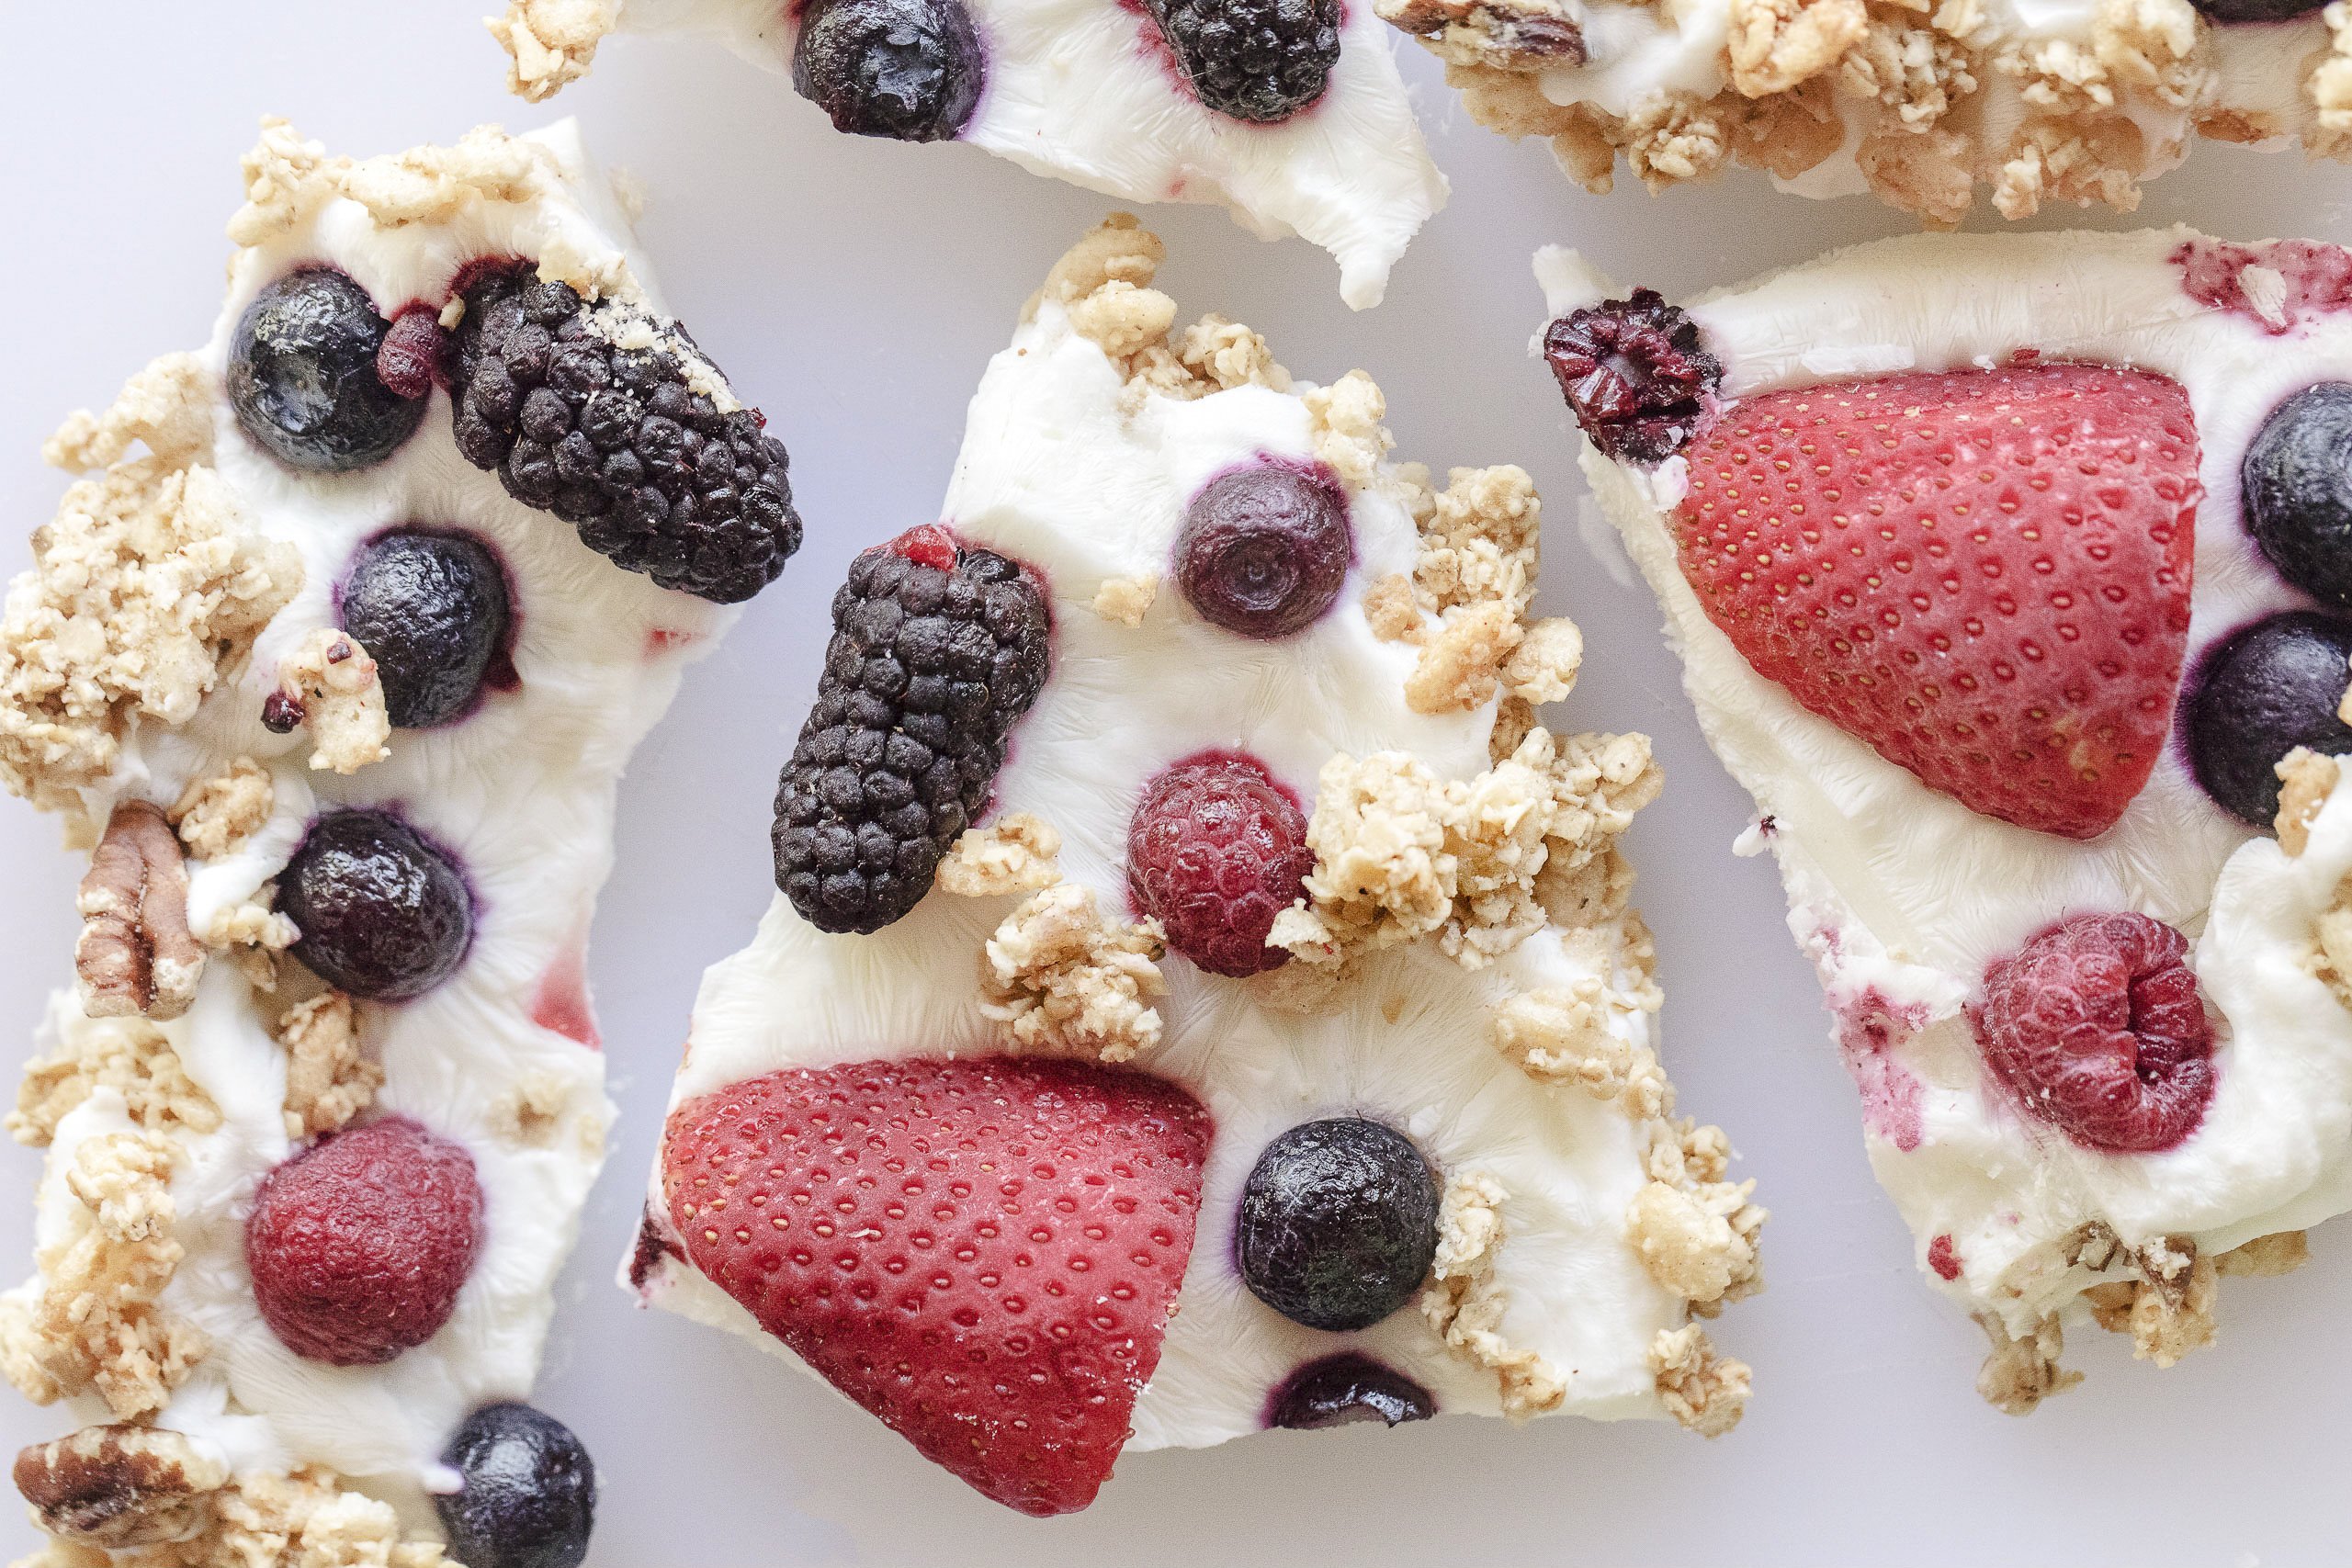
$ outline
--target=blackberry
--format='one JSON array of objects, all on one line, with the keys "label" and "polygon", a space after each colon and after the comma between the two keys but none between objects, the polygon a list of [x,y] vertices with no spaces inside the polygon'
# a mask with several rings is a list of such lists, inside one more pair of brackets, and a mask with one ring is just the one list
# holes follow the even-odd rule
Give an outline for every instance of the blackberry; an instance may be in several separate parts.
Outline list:
[{"label": "blackberry", "polygon": [[514,680],[509,652],[512,616],[504,571],[490,547],[469,535],[404,529],[385,534],[362,547],[336,596],[340,621],[377,662],[390,721],[396,728],[427,728],[450,722],[470,713],[485,685],[512,685]]},{"label": "blackberry", "polygon": [[1340,1352],[1301,1366],[1283,1381],[1269,1404],[1267,1425],[1285,1429],[1317,1430],[1376,1419],[1391,1428],[1400,1423],[1428,1419],[1436,1412],[1435,1401],[1425,1388],[1374,1359],[1357,1352]]},{"label": "blackberry", "polygon": [[1339,596],[1351,563],[1352,546],[1347,494],[1334,474],[1321,468],[1265,461],[1219,474],[1191,500],[1176,547],[1176,579],[1182,596],[1205,620],[1239,635],[1272,641],[1295,635],[1315,623]]},{"label": "blackberry", "polygon": [[[628,570],[647,574],[659,585],[722,604],[745,601],[775,579],[801,539],[801,524],[792,505],[784,446],[766,435],[756,410],[720,412],[710,396],[689,384],[694,367],[710,368],[681,327],[662,325],[611,301],[590,306],[567,284],[533,279],[523,266],[485,271],[463,290],[467,310],[454,344],[455,435],[460,452],[478,468],[494,470],[514,498],[575,525],[583,542]],[[617,342],[643,342],[649,332],[656,346],[619,347]]]},{"label": "blackberry", "polygon": [[803,14],[792,58],[792,80],[797,93],[824,110],[838,131],[920,142],[954,139],[967,126],[985,85],[985,58],[974,23],[961,0],[812,0]]},{"label": "blackberry", "polygon": [[2236,632],[2204,660],[2194,694],[2184,706],[2188,756],[2197,781],[2222,807],[2257,829],[2270,829],[2278,808],[2281,786],[2276,765],[2299,745],[2330,756],[2352,751],[2352,730],[2339,716],[2352,666],[2352,620],[2312,612],[2290,612],[2267,617]]},{"label": "blackberry", "polygon": [[1599,450],[1613,460],[1646,465],[1661,462],[1690,442],[1724,374],[1719,361],[1702,346],[1695,321],[1652,289],[1641,288],[1629,297],[1579,309],[1549,323],[1544,338],[1544,354],[1578,423]]},{"label": "blackberry", "polygon": [[504,1401],[480,1408],[465,1420],[444,1450],[441,1461],[461,1478],[460,1490],[433,1498],[454,1555],[469,1568],[576,1568],[585,1558],[593,1527],[596,1491],[594,1465],[577,1436],[562,1423],[526,1404]]},{"label": "blackberry", "polygon": [[2215,21],[2223,23],[2286,21],[2321,11],[2326,0],[2191,0],[2192,6]]},{"label": "blackberry", "polygon": [[379,355],[391,329],[361,286],[337,271],[309,267],[283,276],[262,290],[240,320],[231,347],[226,378],[231,405],[241,426],[255,444],[298,471],[338,474],[369,467],[386,458],[420,428],[427,404],[421,391],[395,391],[379,375]]},{"label": "blackberry", "polygon": [[928,890],[940,857],[988,805],[1012,725],[1034,703],[1047,678],[1050,626],[1044,591],[1016,562],[982,549],[961,547],[943,527],[923,526],[859,555],[832,604],[834,629],[815,705],[780,780],[772,839],[776,884],[810,924],[831,932],[873,932],[908,914]]},{"label": "blackberry", "polygon": [[1270,124],[1284,121],[1315,104],[1323,95],[1340,54],[1340,0],[1147,0],[1152,16],[1184,76],[1204,107],[1245,122]]},{"label": "blackberry", "polygon": [[1244,1282],[1267,1306],[1308,1327],[1343,1332],[1369,1327],[1401,1307],[1428,1274],[1437,1245],[1438,1188],[1427,1161],[1408,1138],[1382,1123],[1353,1116],[1304,1122],[1269,1143],[1244,1184],[1237,1231],[1237,1259]]},{"label": "blackberry", "polygon": [[2249,446],[2242,468],[2242,502],[2248,530],[2281,576],[2313,597],[2340,607],[2352,607],[2352,384],[2338,381],[2315,384],[2285,401],[2268,417]]}]

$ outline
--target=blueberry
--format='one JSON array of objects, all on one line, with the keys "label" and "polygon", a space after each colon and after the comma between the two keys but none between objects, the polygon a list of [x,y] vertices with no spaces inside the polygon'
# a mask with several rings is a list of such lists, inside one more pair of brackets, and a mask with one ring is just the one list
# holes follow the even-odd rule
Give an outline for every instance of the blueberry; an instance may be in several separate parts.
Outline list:
[{"label": "blueberry", "polygon": [[414,433],[425,414],[428,399],[401,397],[385,386],[378,372],[379,353],[390,328],[364,289],[341,273],[316,267],[294,272],[264,288],[241,319],[232,345],[227,378],[231,401],[241,426],[256,444],[294,468],[308,472],[344,473],[381,462]]},{"label": "blueberry", "polygon": [[1245,1284],[1268,1306],[1306,1326],[1332,1330],[1361,1330],[1403,1306],[1429,1271],[1437,1243],[1438,1188],[1430,1166],[1411,1142],[1383,1123],[1353,1117],[1317,1121],[1292,1128],[1269,1143],[1245,1183],[1239,1209],[1237,1255]]},{"label": "blueberry", "polygon": [[278,906],[301,932],[292,953],[329,983],[357,997],[393,1000],[419,996],[454,972],[467,953],[472,932],[472,902],[459,873],[446,856],[397,818],[375,809],[334,810],[315,821],[279,880]]},{"label": "blueberry", "polygon": [[453,1559],[471,1568],[575,1568],[586,1556],[594,1518],[596,1489],[594,1462],[575,1435],[560,1422],[522,1403],[499,1403],[479,1409],[459,1427],[442,1454],[442,1461],[462,1477],[461,1490],[434,1497]]},{"label": "blueberry", "polygon": [[1269,1406],[1268,1425],[1280,1428],[1314,1430],[1377,1419],[1391,1427],[1404,1422],[1427,1419],[1435,1413],[1435,1401],[1423,1387],[1366,1355],[1343,1351],[1306,1364],[1295,1371],[1277,1390]]},{"label": "blueberry", "polygon": [[1209,482],[1191,502],[1176,545],[1176,574],[1181,592],[1204,618],[1236,634],[1269,640],[1293,636],[1316,621],[1338,597],[1352,556],[1347,497],[1336,478],[1321,468],[1268,461],[1226,472]]},{"label": "blueberry", "polygon": [[2276,409],[2250,444],[2242,468],[2242,500],[2247,527],[2267,557],[2288,581],[2323,602],[2352,608],[2352,384],[2324,381],[2299,393]]},{"label": "blueberry", "polygon": [[390,722],[399,728],[425,728],[448,722],[469,712],[493,666],[504,661],[511,615],[504,574],[491,549],[471,536],[406,530],[383,535],[362,547],[340,592],[341,623],[376,660]]},{"label": "blueberry", "polygon": [[805,10],[794,51],[791,74],[797,92],[824,110],[839,131],[921,142],[954,139],[969,124],[985,80],[985,60],[976,28],[961,0],[813,0]]},{"label": "blueberry", "polygon": [[2310,611],[2273,615],[2237,632],[2207,659],[2187,714],[2187,742],[2193,772],[2199,783],[2222,808],[2256,828],[2270,829],[2278,807],[2280,786],[2275,765],[2298,745],[2328,754],[2352,753],[2352,729],[2337,715],[2352,676],[2352,621]]}]

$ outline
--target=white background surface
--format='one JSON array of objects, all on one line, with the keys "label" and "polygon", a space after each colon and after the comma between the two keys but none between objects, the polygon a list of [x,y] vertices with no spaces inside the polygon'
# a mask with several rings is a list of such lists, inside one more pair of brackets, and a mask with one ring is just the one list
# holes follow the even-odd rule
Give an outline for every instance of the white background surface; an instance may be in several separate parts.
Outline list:
[{"label": "white background surface", "polygon": [[[809,542],[655,731],[623,791],[619,854],[591,958],[622,1122],[562,1295],[539,1401],[584,1435],[601,1471],[598,1568],[774,1568],[807,1564],[1090,1565],[1511,1563],[2317,1563],[2351,1560],[2352,1228],[2318,1232],[2314,1265],[2287,1281],[2228,1280],[2220,1346],[2160,1374],[2086,1330],[2068,1355],[2091,1380],[2025,1422],[1991,1412],[1970,1388],[1983,1341],[1913,1277],[1907,1236],[1872,1184],[1812,978],[1786,935],[1770,862],[1729,855],[1747,803],[1702,748],[1646,593],[1613,583],[1577,543],[1578,482],[1557,396],[1523,348],[1542,309],[1526,262],[1539,243],[1574,242],[1623,278],[1685,290],[1908,225],[1869,200],[1804,204],[1744,174],[1654,202],[1635,187],[1596,200],[1559,179],[1541,145],[1510,146],[1466,121],[1417,49],[1405,61],[1455,196],[1400,266],[1383,309],[1351,315],[1320,252],[1254,242],[1211,209],[1151,209],[1175,255],[1162,279],[1189,316],[1214,308],[1259,327],[1294,372],[1322,381],[1362,365],[1384,385],[1401,456],[1445,465],[1517,460],[1551,501],[1544,608],[1581,621],[1589,656],[1566,723],[1652,732],[1670,783],[1631,837],[1665,966],[1668,1060],[1689,1110],[1727,1125],[1768,1205],[1768,1293],[1730,1312],[1717,1337],[1757,1368],[1758,1397],[1736,1435],[1708,1445],[1668,1426],[1441,1420],[1399,1430],[1269,1435],[1205,1453],[1132,1456],[1089,1514],[1039,1524],[982,1502],[881,1427],[744,1346],[633,1305],[607,1281],[630,1233],[667,1082],[701,965],[741,944],[770,893],[765,831],[773,779],[813,688],[829,596],[857,547],[936,513],[970,388],[1049,264],[1106,203],[967,150],[837,138],[785,85],[700,42],[620,39],[555,107],[585,118],[593,150],[640,175],[655,197],[642,230],[677,310],[789,445]],[[38,442],[70,408],[101,403],[151,355],[200,343],[215,312],[237,159],[266,110],[356,155],[552,117],[503,96],[500,52],[476,24],[485,0],[12,4],[0,39],[0,571],[15,572],[65,480],[38,465]],[[2352,239],[2345,169],[2211,145],[2153,188],[2139,218],[2229,233]],[[69,975],[76,864],[58,851],[51,823],[0,803],[0,1051],[15,1070],[46,989]],[[0,1272],[28,1268],[35,1152],[0,1144]],[[0,1389],[0,1452],[58,1433],[60,1420]],[[29,1548],[34,1533],[0,1506],[0,1551]]]}]

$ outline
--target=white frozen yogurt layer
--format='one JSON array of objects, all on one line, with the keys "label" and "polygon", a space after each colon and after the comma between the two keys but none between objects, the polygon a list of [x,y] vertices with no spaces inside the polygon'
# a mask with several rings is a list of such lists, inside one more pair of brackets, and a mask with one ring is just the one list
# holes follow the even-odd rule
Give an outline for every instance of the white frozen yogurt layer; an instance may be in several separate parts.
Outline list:
[{"label": "white frozen yogurt layer", "polygon": [[[2093,1314],[2164,1363],[2209,1337],[2214,1273],[2282,1271],[2303,1255],[2300,1230],[2352,1206],[2352,1017],[2328,983],[2321,936],[2352,853],[2352,798],[2322,759],[2304,775],[2309,844],[2290,854],[2213,804],[2174,744],[2111,829],[2084,841],[2032,831],[1975,813],[1799,704],[1751,668],[1683,579],[1668,518],[1685,491],[1679,456],[1648,470],[1611,461],[1584,442],[1583,468],[1660,603],[1707,740],[1758,805],[1740,852],[1773,852],[1789,895],[1791,927],[1822,977],[1840,1048],[1860,1087],[1872,1166],[1913,1228],[1921,1262],[1995,1337],[1985,1392],[2017,1407],[2068,1380],[2054,1368],[2062,1325]],[[2134,233],[1922,237],[1866,244],[1690,301],[1687,310],[1723,367],[1724,400],[1848,376],[1996,366],[2017,355],[2143,367],[2178,381],[2195,411],[2201,461],[2187,670],[2222,637],[2268,613],[2309,605],[2267,562],[2241,521],[2238,470],[2256,429],[2284,400],[2317,380],[2352,377],[2352,314],[2343,308],[2352,257],[2301,241],[2235,246],[2178,229]],[[2215,1093],[2198,1130],[2177,1146],[2156,1154],[2102,1154],[2024,1114],[1985,1068],[1965,1009],[1979,998],[1986,967],[2067,913],[2127,910],[2156,917],[2194,939],[2193,969],[2218,1015]],[[1555,316],[1622,291],[1567,251],[1541,253],[1535,269]]]}]

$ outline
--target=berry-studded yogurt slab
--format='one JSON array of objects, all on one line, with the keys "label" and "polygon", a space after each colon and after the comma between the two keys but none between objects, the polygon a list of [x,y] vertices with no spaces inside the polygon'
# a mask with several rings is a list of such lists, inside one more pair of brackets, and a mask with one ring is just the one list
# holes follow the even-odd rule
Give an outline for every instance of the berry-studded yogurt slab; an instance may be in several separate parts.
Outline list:
[{"label": "berry-studded yogurt slab", "polygon": [[782,73],[842,131],[912,141],[963,141],[1042,174],[1125,201],[1221,203],[1245,226],[1267,238],[1301,235],[1339,260],[1342,298],[1358,310],[1379,303],[1391,268],[1424,221],[1444,203],[1447,185],[1429,158],[1385,34],[1370,7],[1330,0],[514,0],[491,28],[511,54],[510,88],[538,102],[586,73],[602,40],[614,31],[711,35],[752,62]]},{"label": "berry-studded yogurt slab", "polygon": [[2143,182],[2179,164],[2194,138],[2302,148],[2312,156],[2352,160],[2352,6],[2323,0],[1376,0],[1379,13],[1439,53],[1472,117],[1510,137],[1545,137],[1564,174],[1592,190],[1609,190],[1620,158],[1653,192],[1708,175],[1732,162],[1768,171],[1783,189],[1817,198],[1868,192],[1940,228],[1958,222],[1984,191],[2004,218],[2027,218],[2048,200],[2134,209]]},{"label": "berry-studded yogurt slab", "polygon": [[225,308],[204,348],[155,360],[104,413],[74,415],[46,454],[77,474],[0,617],[0,781],[63,818],[69,840],[92,850],[74,984],[57,993],[7,1127],[45,1149],[35,1276],[0,1299],[0,1371],[79,1430],[20,1455],[14,1472],[61,1565],[577,1563],[587,1548],[594,1475],[578,1438],[524,1404],[611,1114],[582,962],[590,909],[609,867],[616,777],[694,660],[798,543],[782,449],[662,308],[625,214],[567,125],[523,139],[494,131],[355,164],[272,121],[246,163]]},{"label": "berry-studded yogurt slab", "polygon": [[1184,328],[1153,282],[1160,243],[1116,217],[1063,257],[981,382],[942,516],[859,556],[839,593],[819,696],[781,779],[774,839],[779,896],[752,945],[706,976],[628,1280],[645,1301],[742,1335],[828,1382],[985,1495],[1037,1515],[1085,1507],[1124,1449],[1207,1446],[1255,1431],[1455,1413],[1671,1417],[1711,1435],[1738,1419],[1748,1370],[1716,1354],[1698,1320],[1758,1288],[1757,1209],[1719,1131],[1679,1119],[1655,1050],[1659,991],[1618,838],[1659,784],[1645,738],[1545,730],[1533,706],[1566,696],[1583,651],[1572,623],[1531,617],[1539,503],[1519,468],[1456,469],[1444,488],[1389,458],[1381,393],[1361,371],[1323,388],[1294,380],[1254,332],[1214,315]]},{"label": "berry-studded yogurt slab", "polygon": [[1539,344],[1586,433],[1583,467],[1660,602],[1709,742],[1758,803],[1744,852],[1773,852],[1860,1092],[1873,1167],[1914,1229],[1920,1263],[1992,1336],[1980,1389],[2015,1412],[2076,1380],[2058,1366],[2064,1327],[2088,1317],[2164,1366],[2213,1337],[2219,1276],[2284,1273],[2305,1258],[2304,1229],[2352,1206],[2352,798],[2333,759],[2351,751],[2352,252],[2299,240],[2237,244],[2176,231],[1900,240],[1849,250],[1678,308],[1645,289],[1625,295],[1566,251],[1537,258],[1554,318]]}]

